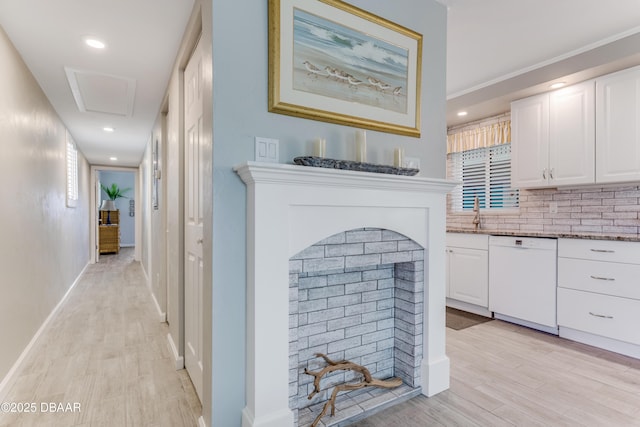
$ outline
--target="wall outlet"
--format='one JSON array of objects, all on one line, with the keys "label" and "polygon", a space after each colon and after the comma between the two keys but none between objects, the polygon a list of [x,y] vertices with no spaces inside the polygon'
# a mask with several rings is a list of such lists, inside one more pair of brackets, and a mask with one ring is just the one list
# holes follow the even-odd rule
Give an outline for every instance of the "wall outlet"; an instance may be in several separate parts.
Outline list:
[{"label": "wall outlet", "polygon": [[279,139],[274,139],[259,137],[255,137],[255,161],[260,162],[268,162],[279,163]]},{"label": "wall outlet", "polygon": [[553,214],[554,214],[558,212],[558,203],[556,202],[550,202],[549,205],[549,212]]}]

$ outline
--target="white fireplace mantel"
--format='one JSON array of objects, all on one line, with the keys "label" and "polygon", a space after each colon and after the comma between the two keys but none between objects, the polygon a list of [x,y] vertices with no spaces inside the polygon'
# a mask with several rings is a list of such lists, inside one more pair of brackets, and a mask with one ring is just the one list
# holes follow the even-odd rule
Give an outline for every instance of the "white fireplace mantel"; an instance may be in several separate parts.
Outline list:
[{"label": "white fireplace mantel", "polygon": [[294,418],[288,404],[289,346],[289,320],[288,315],[289,293],[289,259],[298,252],[323,239],[340,232],[365,227],[393,230],[410,238],[425,248],[425,262],[424,353],[421,367],[422,393],[430,397],[449,388],[449,360],[445,353],[445,261],[446,195],[455,185],[445,180],[289,165],[249,162],[233,168],[247,185],[247,364],[246,405],[242,418],[242,427],[281,427],[294,425]]}]

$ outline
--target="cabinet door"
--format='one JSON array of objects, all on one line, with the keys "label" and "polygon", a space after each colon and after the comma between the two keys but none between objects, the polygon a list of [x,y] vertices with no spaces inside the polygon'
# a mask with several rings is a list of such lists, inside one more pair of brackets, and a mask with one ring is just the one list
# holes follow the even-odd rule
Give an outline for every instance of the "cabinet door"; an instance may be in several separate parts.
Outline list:
[{"label": "cabinet door", "polygon": [[549,118],[549,184],[553,186],[584,184],[593,184],[595,180],[595,81],[590,81],[576,85],[550,93]]},{"label": "cabinet door", "polygon": [[545,94],[516,101],[511,104],[512,136],[511,154],[512,158],[512,176],[511,180],[513,188],[529,188],[544,187],[548,185],[549,137],[549,95]]},{"label": "cabinet door", "polygon": [[453,299],[484,307],[488,307],[488,252],[484,250],[470,249],[453,247],[449,249],[449,297]]},{"label": "cabinet door", "polygon": [[636,67],[596,79],[596,182],[601,183],[632,181],[640,179],[640,67]]}]

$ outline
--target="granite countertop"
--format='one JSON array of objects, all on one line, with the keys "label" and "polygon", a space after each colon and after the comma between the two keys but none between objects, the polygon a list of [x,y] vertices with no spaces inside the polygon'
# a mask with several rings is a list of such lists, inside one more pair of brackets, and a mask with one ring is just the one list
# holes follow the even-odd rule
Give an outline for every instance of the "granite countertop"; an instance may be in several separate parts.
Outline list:
[{"label": "granite countertop", "polygon": [[476,230],[472,229],[459,229],[447,228],[446,232],[456,233],[479,234],[483,234],[499,236],[539,237],[544,238],[565,238],[582,239],[599,240],[622,241],[640,242],[640,235],[615,235],[593,234],[580,234],[560,233],[538,232],[516,231],[495,230],[487,229],[480,229]]}]

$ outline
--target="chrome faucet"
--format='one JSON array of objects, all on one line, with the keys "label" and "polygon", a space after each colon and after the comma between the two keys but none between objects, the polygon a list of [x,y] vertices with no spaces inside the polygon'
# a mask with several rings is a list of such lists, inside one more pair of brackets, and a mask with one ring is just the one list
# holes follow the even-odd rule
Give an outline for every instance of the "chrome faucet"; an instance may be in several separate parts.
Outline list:
[{"label": "chrome faucet", "polygon": [[480,226],[480,218],[479,199],[477,195],[474,198],[474,204],[473,208],[474,216],[473,220],[474,228],[477,232]]}]

